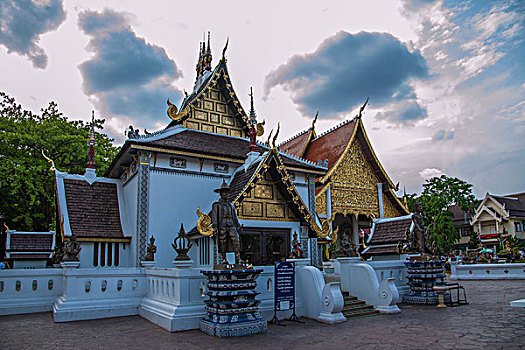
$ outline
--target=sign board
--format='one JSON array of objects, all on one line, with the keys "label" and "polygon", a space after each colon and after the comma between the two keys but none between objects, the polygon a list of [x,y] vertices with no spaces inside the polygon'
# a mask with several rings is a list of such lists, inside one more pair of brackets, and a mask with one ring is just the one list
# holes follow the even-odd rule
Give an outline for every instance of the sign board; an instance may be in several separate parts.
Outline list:
[{"label": "sign board", "polygon": [[294,266],[294,262],[275,262],[275,289],[274,293],[275,311],[281,311],[295,309],[295,283]]}]

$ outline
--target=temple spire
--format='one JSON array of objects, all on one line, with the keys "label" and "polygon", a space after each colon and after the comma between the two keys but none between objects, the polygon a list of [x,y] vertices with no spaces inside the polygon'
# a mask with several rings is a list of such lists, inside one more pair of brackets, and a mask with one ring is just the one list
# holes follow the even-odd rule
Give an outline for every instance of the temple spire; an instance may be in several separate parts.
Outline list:
[{"label": "temple spire", "polygon": [[203,51],[204,58],[203,59],[204,64],[203,68],[203,72],[208,71],[212,72],[211,71],[211,67],[212,57],[211,50],[210,37],[210,33],[208,30],[208,38],[207,49],[206,47]]},{"label": "temple spire", "polygon": [[251,103],[249,121],[249,130],[248,135],[250,139],[250,144],[249,146],[250,152],[256,152],[258,148],[257,144],[256,143],[256,139],[257,133],[255,128],[257,124],[256,115],[254,107],[253,96],[253,90],[251,86],[250,89],[250,99]]},{"label": "temple spire", "polygon": [[93,169],[95,168],[94,163],[95,151],[94,147],[96,144],[94,128],[95,121],[94,118],[94,111],[92,111],[92,117],[91,128],[88,141],[89,150],[88,155],[88,161],[87,168],[89,169]]}]

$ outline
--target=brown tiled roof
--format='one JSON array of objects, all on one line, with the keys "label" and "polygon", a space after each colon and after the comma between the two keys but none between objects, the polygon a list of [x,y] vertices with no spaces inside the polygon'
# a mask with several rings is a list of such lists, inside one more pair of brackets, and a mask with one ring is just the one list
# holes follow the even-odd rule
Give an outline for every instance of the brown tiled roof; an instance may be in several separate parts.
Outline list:
[{"label": "brown tiled roof", "polygon": [[518,198],[519,198],[519,194],[512,198],[500,196],[491,196],[495,199],[502,205],[504,205],[505,208],[508,212],[510,216],[512,216],[525,217],[525,202],[520,201]]},{"label": "brown tiled roof", "polygon": [[102,182],[95,182],[91,185],[87,182],[83,180],[64,179],[64,184],[67,207],[71,232],[78,237],[101,238],[124,238],[121,226],[117,191],[117,184]]},{"label": "brown tiled roof", "polygon": [[230,184],[230,190],[229,199],[232,201],[237,197],[244,188],[251,178],[259,166],[260,162],[251,165],[246,171],[238,172],[234,177]]},{"label": "brown tiled roof", "polygon": [[405,240],[405,232],[409,229],[412,222],[411,217],[406,219],[399,220],[393,221],[381,222],[376,224],[374,230],[372,238],[369,243],[370,245],[377,244],[397,243]]},{"label": "brown tiled roof", "polygon": [[469,224],[469,220],[473,217],[470,213],[466,213],[462,211],[460,206],[456,204],[455,204],[448,207],[447,211],[451,212],[453,215],[453,221],[455,226],[460,226],[462,225]]},{"label": "brown tiled roof", "polygon": [[394,254],[398,254],[397,250],[397,246],[386,246],[388,247],[382,246],[371,246],[363,255],[367,256],[370,255]]},{"label": "brown tiled roof", "polygon": [[309,133],[309,129],[305,131],[304,131],[293,138],[285,142],[279,146],[279,149],[284,152],[297,156],[301,156],[300,154],[304,147],[305,147],[306,143],[308,140]]},{"label": "brown tiled roof", "polygon": [[50,233],[12,233],[10,236],[10,251],[53,251],[53,235]]},{"label": "brown tiled roof", "polygon": [[[129,144],[138,144],[196,153],[235,158],[240,160],[244,160],[249,151],[249,140],[241,138],[230,137],[216,134],[202,132],[189,129],[186,129],[178,133],[159,140],[149,141],[145,140],[140,142],[130,140]],[[299,161],[281,154],[284,164],[287,166],[297,167],[305,169],[312,169],[321,170],[312,165]],[[263,153],[270,148],[259,145],[258,152]]]},{"label": "brown tiled roof", "polygon": [[346,148],[354,131],[356,123],[352,120],[333,130],[317,138],[311,142],[304,156],[304,158],[316,163],[317,163],[319,159],[324,163],[325,159],[328,159],[328,169],[331,169],[332,167],[341,156]]}]

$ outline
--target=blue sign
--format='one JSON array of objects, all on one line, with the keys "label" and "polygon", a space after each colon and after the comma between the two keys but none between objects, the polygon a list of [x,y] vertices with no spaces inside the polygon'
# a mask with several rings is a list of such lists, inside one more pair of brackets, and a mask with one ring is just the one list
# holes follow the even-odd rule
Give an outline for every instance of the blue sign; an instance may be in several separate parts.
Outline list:
[{"label": "blue sign", "polygon": [[275,289],[274,294],[275,310],[281,311],[286,310],[295,309],[295,287],[294,262],[275,262]]}]

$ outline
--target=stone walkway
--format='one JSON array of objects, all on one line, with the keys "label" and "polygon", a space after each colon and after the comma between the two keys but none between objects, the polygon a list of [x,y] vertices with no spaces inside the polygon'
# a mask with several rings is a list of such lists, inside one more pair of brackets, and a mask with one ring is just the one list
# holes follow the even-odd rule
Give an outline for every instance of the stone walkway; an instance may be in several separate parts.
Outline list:
[{"label": "stone walkway", "polygon": [[171,333],[137,316],[65,323],[53,323],[52,313],[44,313],[0,317],[0,349],[156,349],[212,349],[216,350],[237,349],[434,349],[525,349],[525,308],[510,308],[509,301],[525,298],[525,281],[461,281],[466,289],[470,305],[444,309],[438,309],[432,306],[400,305],[402,313],[395,315],[384,315],[350,320],[344,323],[330,326],[306,319],[304,324],[286,322],[286,327],[270,325],[268,334],[228,339],[219,339],[205,335],[199,331]]}]

